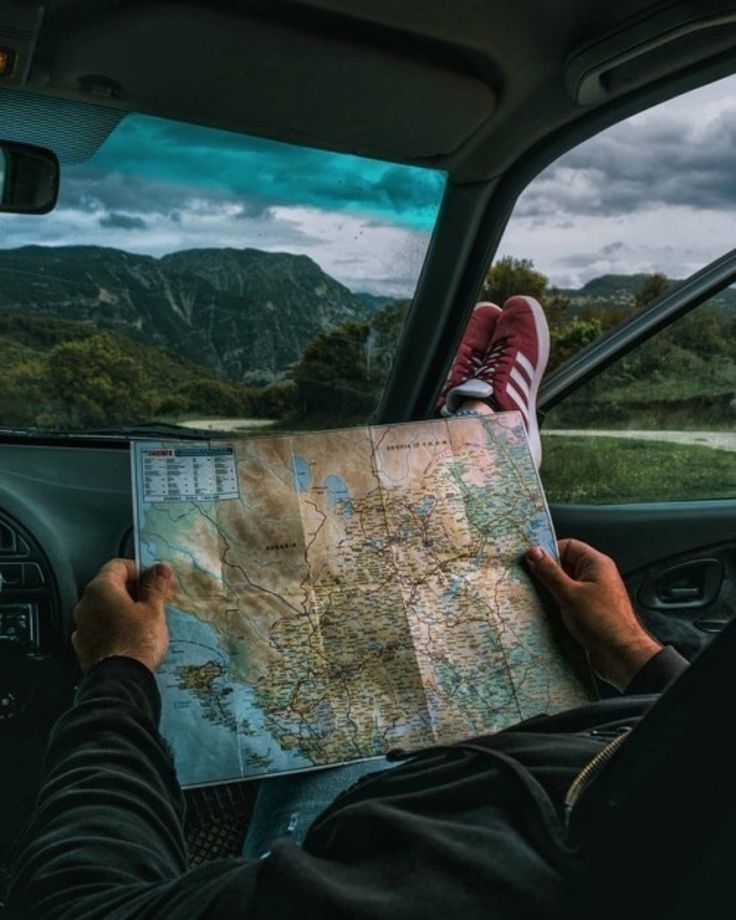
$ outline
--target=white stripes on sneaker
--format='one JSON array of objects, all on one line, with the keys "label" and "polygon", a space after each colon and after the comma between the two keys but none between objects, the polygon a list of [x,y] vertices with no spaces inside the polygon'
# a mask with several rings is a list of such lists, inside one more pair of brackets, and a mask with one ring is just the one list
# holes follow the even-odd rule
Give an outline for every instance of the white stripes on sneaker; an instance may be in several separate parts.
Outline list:
[{"label": "white stripes on sneaker", "polygon": [[[521,412],[528,427],[530,420],[531,384],[534,378],[534,368],[528,358],[518,350],[515,357],[515,365],[511,370],[506,388],[506,392]],[[524,371],[526,375],[522,374],[520,369]]]},{"label": "white stripes on sneaker", "polygon": [[510,373],[510,379],[514,381],[518,386],[527,400],[530,398],[530,384],[524,376],[519,371],[515,366]]},{"label": "white stripes on sneaker", "polygon": [[[448,392],[445,404],[440,412],[447,417],[454,413],[462,399],[470,399],[489,400],[494,394],[493,386],[489,381],[493,376],[500,354],[493,357],[487,356],[484,364],[474,355],[471,361],[480,375],[468,379]],[[533,406],[532,389],[535,377],[534,367],[523,353],[517,351],[514,360],[514,365],[511,370],[505,388],[505,392],[523,416],[525,427],[529,430],[532,425],[531,413]],[[493,349],[489,355],[494,355]]]},{"label": "white stripes on sneaker", "polygon": [[522,414],[528,427],[530,418],[527,400],[519,393],[510,382],[505,389],[508,395],[515,403]]},{"label": "white stripes on sneaker", "polygon": [[530,381],[534,379],[535,369],[527,357],[521,352],[517,352],[515,360],[526,372]]}]

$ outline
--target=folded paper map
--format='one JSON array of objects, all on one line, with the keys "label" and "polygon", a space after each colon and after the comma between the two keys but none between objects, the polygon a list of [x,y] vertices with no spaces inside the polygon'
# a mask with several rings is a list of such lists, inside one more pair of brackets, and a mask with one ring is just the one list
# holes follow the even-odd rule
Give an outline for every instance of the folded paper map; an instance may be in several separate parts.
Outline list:
[{"label": "folded paper map", "polygon": [[537,543],[557,554],[549,513],[518,412],[494,415],[237,440],[133,442],[132,458],[137,554],[143,568],[163,559],[174,567],[177,587],[167,615],[172,644],[158,675],[163,707],[161,729],[174,751],[180,781],[185,787],[293,771],[375,757],[395,748],[412,750],[489,733],[541,712],[552,713],[591,700],[591,689],[564,651],[564,632],[555,613],[545,609],[520,560],[525,550]]}]

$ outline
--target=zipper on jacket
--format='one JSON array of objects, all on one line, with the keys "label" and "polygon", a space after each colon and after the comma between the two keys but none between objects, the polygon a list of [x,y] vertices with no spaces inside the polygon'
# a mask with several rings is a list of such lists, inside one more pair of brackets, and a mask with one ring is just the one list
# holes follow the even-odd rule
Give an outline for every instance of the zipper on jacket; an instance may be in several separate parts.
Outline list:
[{"label": "zipper on jacket", "polygon": [[631,726],[625,726],[615,738],[598,752],[576,777],[570,786],[565,796],[564,807],[565,825],[569,825],[571,813],[580,796],[584,790],[600,772],[604,765],[609,761],[626,739],[631,730]]}]

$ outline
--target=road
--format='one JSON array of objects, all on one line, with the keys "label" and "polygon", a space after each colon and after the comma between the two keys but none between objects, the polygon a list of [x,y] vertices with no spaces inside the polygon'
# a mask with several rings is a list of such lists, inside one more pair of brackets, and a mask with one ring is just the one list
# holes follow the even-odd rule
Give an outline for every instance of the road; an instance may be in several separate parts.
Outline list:
[{"label": "road", "polygon": [[274,424],[276,420],[245,418],[241,419],[225,418],[217,419],[200,419],[183,421],[179,423],[185,427],[215,431],[245,431],[260,428],[265,428]]},{"label": "road", "polygon": [[605,430],[549,429],[544,428],[542,433],[546,436],[578,436],[624,438],[701,446],[728,451],[736,452],[736,432],[700,431],[637,430]]}]

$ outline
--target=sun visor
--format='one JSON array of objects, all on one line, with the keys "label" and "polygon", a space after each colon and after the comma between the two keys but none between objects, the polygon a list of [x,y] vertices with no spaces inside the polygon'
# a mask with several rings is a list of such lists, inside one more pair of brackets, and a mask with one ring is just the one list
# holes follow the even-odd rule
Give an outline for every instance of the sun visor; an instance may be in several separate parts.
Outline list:
[{"label": "sun visor", "polygon": [[95,20],[62,37],[51,64],[49,91],[85,92],[117,97],[123,107],[226,126],[277,139],[378,157],[428,163],[454,152],[493,114],[495,90],[472,72],[451,48],[431,42],[416,45],[410,36],[379,33],[339,17],[298,23],[226,14],[172,4],[153,4]]}]

